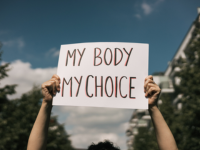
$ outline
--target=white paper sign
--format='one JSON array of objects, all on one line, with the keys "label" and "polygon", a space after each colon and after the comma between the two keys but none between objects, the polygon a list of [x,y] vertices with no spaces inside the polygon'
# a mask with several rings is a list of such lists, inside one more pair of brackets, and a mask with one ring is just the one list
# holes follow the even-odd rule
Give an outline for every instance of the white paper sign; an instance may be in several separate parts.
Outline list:
[{"label": "white paper sign", "polygon": [[58,66],[57,75],[60,77],[61,81],[60,85],[61,89],[56,95],[53,99],[53,105],[87,106],[100,107],[126,108],[141,109],[148,109],[148,101],[145,97],[144,90],[144,80],[147,75],[148,77],[148,56],[149,46],[148,44],[132,43],[119,43],[113,42],[109,43],[105,42],[99,43],[86,43],[65,45],[61,45]]}]

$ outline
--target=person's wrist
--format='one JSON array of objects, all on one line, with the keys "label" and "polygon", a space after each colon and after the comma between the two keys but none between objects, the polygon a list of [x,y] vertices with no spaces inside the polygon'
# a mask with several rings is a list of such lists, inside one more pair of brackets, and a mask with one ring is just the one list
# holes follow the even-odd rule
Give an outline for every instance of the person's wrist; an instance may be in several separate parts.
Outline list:
[{"label": "person's wrist", "polygon": [[48,107],[52,107],[52,100],[45,100],[43,97],[42,105]]},{"label": "person's wrist", "polygon": [[158,108],[157,104],[153,105],[149,105],[149,110],[148,108],[149,112],[153,112],[158,109]]}]

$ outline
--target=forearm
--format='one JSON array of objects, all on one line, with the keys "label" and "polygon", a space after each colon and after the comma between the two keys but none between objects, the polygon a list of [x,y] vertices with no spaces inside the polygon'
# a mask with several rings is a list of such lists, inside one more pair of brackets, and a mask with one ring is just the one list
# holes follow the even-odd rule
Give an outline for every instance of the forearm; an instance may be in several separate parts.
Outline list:
[{"label": "forearm", "polygon": [[175,140],[171,132],[162,115],[157,106],[154,106],[149,109],[149,113],[150,113],[155,130],[157,140],[158,144],[160,150],[178,150]]},{"label": "forearm", "polygon": [[42,150],[46,149],[47,136],[48,132],[49,123],[52,106],[52,104],[51,102],[47,103],[48,102],[43,102],[41,106],[40,110],[37,117],[31,132],[28,143],[27,150]]}]

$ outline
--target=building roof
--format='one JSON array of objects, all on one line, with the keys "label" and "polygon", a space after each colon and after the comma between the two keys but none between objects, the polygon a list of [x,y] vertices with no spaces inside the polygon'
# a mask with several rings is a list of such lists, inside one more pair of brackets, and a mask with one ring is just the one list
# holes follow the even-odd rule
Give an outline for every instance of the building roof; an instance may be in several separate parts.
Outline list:
[{"label": "building roof", "polygon": [[[170,74],[172,70],[172,66],[173,60],[175,60],[179,58],[181,56],[183,58],[185,58],[184,50],[186,49],[189,43],[192,36],[192,34],[195,28],[195,23],[193,22],[186,34],[181,43],[178,49],[173,57],[171,62],[169,63],[164,75],[166,76],[170,76]],[[198,14],[195,20],[196,21],[200,21],[200,7],[198,7],[197,10]]]}]

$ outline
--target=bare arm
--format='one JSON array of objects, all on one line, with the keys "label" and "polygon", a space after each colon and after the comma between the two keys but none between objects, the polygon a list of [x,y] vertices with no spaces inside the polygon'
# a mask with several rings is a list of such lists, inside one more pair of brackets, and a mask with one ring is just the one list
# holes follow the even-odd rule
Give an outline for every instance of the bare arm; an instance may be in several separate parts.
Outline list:
[{"label": "bare arm", "polygon": [[58,92],[60,89],[59,85],[60,81],[60,79],[57,75],[53,75],[52,79],[42,84],[42,88],[43,100],[41,107],[35,122],[30,135],[28,142],[27,150],[45,150],[46,148],[47,137],[49,124],[50,117],[52,106],[52,101],[53,95],[55,95],[57,90]]},{"label": "bare arm", "polygon": [[157,106],[157,101],[161,90],[160,89],[155,83],[152,76],[147,76],[149,77],[145,78],[145,83],[144,87],[145,91],[145,96],[149,97],[148,98],[149,108],[149,112],[151,116],[152,121],[154,126],[157,140],[159,149],[162,150],[178,150],[175,140],[171,132],[162,115]]}]

